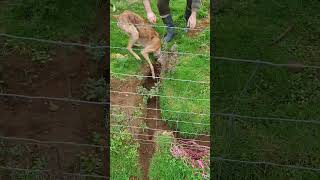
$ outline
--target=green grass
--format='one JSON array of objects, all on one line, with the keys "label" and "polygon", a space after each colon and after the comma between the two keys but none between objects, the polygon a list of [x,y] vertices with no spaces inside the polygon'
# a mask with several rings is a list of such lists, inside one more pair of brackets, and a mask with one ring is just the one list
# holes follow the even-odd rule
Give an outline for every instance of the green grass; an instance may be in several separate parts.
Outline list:
[{"label": "green grass", "polygon": [[[228,0],[220,3],[220,14],[216,15],[215,35],[217,47],[216,56],[251,59],[258,59],[276,63],[288,63],[296,61],[306,64],[319,65],[320,23],[317,11],[320,6],[319,1],[310,0],[304,1],[293,0],[277,1],[248,0],[236,1]],[[266,117],[277,117],[301,120],[312,120],[319,121],[320,109],[318,103],[320,99],[319,71],[307,69],[296,72],[286,67],[258,66],[254,64],[248,64],[215,60],[214,76],[215,88],[213,93],[215,101],[214,106],[215,112],[232,113],[249,116]],[[233,119],[220,116],[215,117],[213,134],[215,141],[213,145],[216,149],[214,155],[232,159],[255,161],[263,161],[300,166],[319,168],[320,138],[319,126],[315,124],[261,120],[256,120],[245,118],[237,118]],[[319,174],[309,171],[297,170],[270,166],[220,162],[215,161],[214,175],[223,179],[319,179]],[[291,24],[295,24],[294,28],[277,44],[273,46],[268,45]],[[256,68],[258,68],[254,75],[250,80],[251,75]],[[246,84],[249,78],[251,83]]]},{"label": "green grass", "polygon": [[[0,14],[0,25],[4,28],[1,30],[12,35],[27,37],[71,42],[69,41],[78,42],[84,37],[88,37],[91,42],[95,36],[91,33],[94,29],[97,15],[101,6],[102,1],[100,0],[93,1],[79,0],[72,0],[68,1],[60,0],[15,0],[9,2],[7,6],[3,3],[2,3],[5,7]],[[41,43],[33,41],[25,41],[18,39],[5,38],[5,42],[7,42],[6,50],[16,54],[26,55],[31,56],[34,61],[45,62],[50,60],[50,56],[55,55],[53,50],[56,46],[44,43]],[[93,43],[99,43],[94,41]]]},{"label": "green grass", "polygon": [[16,0],[9,3],[18,5],[9,6],[4,14],[6,19],[3,23],[6,31],[9,33],[14,33],[15,35],[41,38],[56,39],[73,39],[73,40],[77,39],[84,34],[85,30],[94,22],[97,8],[98,1],[72,0],[68,1],[58,0]]},{"label": "green grass", "polygon": [[[23,164],[20,160],[27,157],[30,163],[28,168],[34,170],[40,170],[47,169],[48,167],[48,163],[46,157],[41,156],[41,153],[37,152],[33,152],[32,157],[30,157],[30,146],[25,145],[21,144],[13,144],[0,140],[0,162],[1,166],[10,167],[25,168],[27,167],[22,167],[21,164]],[[48,176],[44,173],[42,172],[36,172],[14,171],[5,171],[4,169],[0,169],[0,174],[4,177],[8,176],[10,174],[12,178],[14,178],[20,180],[27,180],[40,179],[40,177],[44,178]]]},{"label": "green grass", "polygon": [[[110,64],[111,72],[115,73],[134,74],[138,74],[142,75],[140,71],[141,66],[144,61],[139,61],[134,58],[126,49],[128,41],[128,36],[117,27],[115,19],[111,18],[110,29],[110,46],[115,47],[120,47],[125,49],[117,49],[111,48],[110,51],[111,54],[120,54],[124,56],[119,58],[113,58],[111,55]],[[140,3],[135,3],[128,5],[128,1],[122,1],[119,0],[115,1],[111,1],[111,3],[115,5],[116,9],[115,13],[111,11],[112,16],[113,15],[117,15],[121,13],[125,10],[130,10],[134,12],[138,13],[142,16],[146,15],[145,14],[144,12],[143,5],[139,2]],[[120,79],[124,79],[128,77],[119,75],[111,74],[111,76]],[[136,51],[140,57],[142,57],[140,53]]]},{"label": "green grass", "polygon": [[[189,100],[162,98],[161,101],[161,109],[170,110],[161,112],[163,117],[170,120],[169,123],[173,128],[186,133],[182,133],[183,136],[190,137],[194,137],[194,133],[204,133],[209,134],[209,126],[191,124],[190,122],[204,123],[209,124],[209,117],[205,116],[185,114],[169,112],[170,111],[187,111],[198,113],[204,113],[209,114],[209,101]],[[179,63],[176,68],[176,71],[165,75],[166,78],[184,79],[196,81],[210,81],[210,64],[209,57],[193,55],[181,55],[179,58]],[[170,46],[176,43],[178,52],[186,52],[200,54],[209,54],[210,40],[209,26],[205,31],[197,36],[192,38],[188,37],[184,31],[180,29],[175,30],[177,33],[175,39],[166,46],[164,44],[161,50],[165,51],[168,50]],[[161,88],[160,95],[165,96],[190,97],[197,99],[209,99],[209,94],[210,90],[208,84],[204,84],[164,80]],[[117,53],[123,55],[121,58],[111,58],[111,71],[116,73],[135,74],[141,74],[140,70],[142,63],[147,63],[144,61],[138,61],[130,54],[125,50],[114,49],[110,51],[115,54]],[[112,23],[110,38],[111,46],[122,47],[126,47],[128,38],[116,25]],[[184,27],[184,23],[183,15],[185,7],[185,1],[181,0],[171,4],[171,10],[176,27]],[[142,4],[136,3],[129,6],[121,1],[117,1],[115,4],[117,10],[112,14],[119,14],[124,10],[129,9],[139,14],[145,18],[145,12]],[[202,6],[198,14],[198,21],[208,15],[208,2],[204,1]],[[153,9],[157,16],[158,21],[156,25],[164,26],[157,12],[156,4],[152,3]],[[162,38],[165,32],[163,28],[159,27],[154,27],[160,34]],[[126,78],[126,76],[118,75],[113,75],[113,77],[120,79]],[[189,123],[184,123],[179,121],[186,121]],[[177,123],[173,123],[172,120],[177,121]]]},{"label": "green grass", "polygon": [[[194,98],[194,100],[186,99],[181,99],[162,97],[160,101],[161,108],[165,110],[162,113],[162,118],[170,120],[168,123],[171,127],[181,132],[182,135],[188,137],[194,137],[194,134],[209,134],[210,126],[205,124],[210,124],[210,119],[208,115],[198,115],[201,114],[210,114],[210,101],[206,100],[195,100],[198,99],[210,99],[210,89],[209,84],[205,84],[190,82],[184,82],[164,80],[161,89],[161,95],[181,97]],[[181,57],[180,59],[181,63],[177,66],[175,72],[167,75],[167,77],[178,79],[187,79],[195,81],[203,81],[210,82],[210,70],[209,61],[207,57]],[[171,112],[172,111],[188,112],[186,113]],[[172,122],[172,120],[176,120],[178,122]],[[195,113],[197,114],[190,114],[189,112]]]},{"label": "green grass", "polygon": [[[203,133],[209,134],[209,126],[199,125],[192,125],[191,122],[204,123],[209,124],[209,117],[204,116],[173,113],[169,111],[175,111],[202,113],[209,114],[209,101],[185,100],[172,99],[161,97],[160,101],[162,109],[170,110],[168,111],[162,111],[162,118],[171,120],[168,122],[172,129],[184,132],[180,135],[187,137],[194,137],[194,134]],[[161,148],[153,157],[149,171],[149,175],[150,179],[185,179],[190,177],[194,177],[192,168],[187,166],[180,160],[174,159],[170,154],[168,146],[160,143]],[[165,74],[166,78],[184,79],[195,81],[210,81],[210,62],[208,57],[193,55],[181,55],[179,58],[179,63],[173,72]],[[148,95],[143,99],[156,95],[186,97],[209,99],[209,84],[204,84],[164,80],[161,82],[159,92],[157,88],[148,92],[144,89],[137,89],[137,93],[142,92]],[[185,52],[203,54],[209,54],[210,40],[209,26],[205,31],[197,36],[192,38],[188,37],[183,29],[177,29],[175,39],[167,45],[163,45],[162,51],[167,51],[175,42],[178,52]],[[141,75],[141,67],[147,61],[138,61],[125,49],[111,49],[111,59],[110,64],[111,72],[118,73]],[[116,47],[126,48],[128,40],[128,36],[117,27],[114,19],[111,20],[110,45]],[[130,10],[146,18],[146,14],[141,2],[130,4],[126,1],[112,1],[117,10],[111,14],[119,14],[126,10]],[[183,18],[186,1],[182,0],[171,2],[171,10],[176,27],[185,27],[185,23]],[[132,173],[130,169],[136,169],[136,167],[132,168],[127,168],[134,166],[134,160],[116,159],[114,164],[118,163],[120,167],[116,167],[113,173],[119,174],[118,171],[124,164],[128,164],[125,171],[124,169],[125,174]],[[208,13],[208,1],[203,1],[203,5],[198,14],[198,21],[202,18],[207,17]],[[157,25],[160,26],[164,25],[158,13],[155,0],[151,2],[154,11],[157,16]],[[155,27],[162,39],[165,33],[164,27]],[[126,76],[112,74],[112,78],[123,80],[127,78]],[[124,145],[130,148],[131,144],[127,143]],[[139,50],[134,50],[141,56]],[[179,121],[185,121],[190,123],[183,123]],[[178,121],[172,124],[172,120]],[[115,157],[110,158],[118,158],[119,154]]]},{"label": "green grass", "polygon": [[162,180],[170,179],[175,180],[192,179],[196,180],[198,179],[202,179],[201,174],[195,174],[196,170],[189,166],[185,164],[182,160],[176,159],[171,155],[170,150],[170,145],[172,141],[172,137],[171,137],[167,135],[159,135],[157,136],[156,137],[156,143],[157,149],[151,161],[151,163],[149,171],[149,176],[151,180],[161,179]]},{"label": "green grass", "polygon": [[[169,111],[162,111],[162,118],[171,120],[168,122],[171,127],[183,133],[180,134],[185,137],[193,137],[197,134],[209,134],[210,130],[208,125],[202,125],[210,123],[209,116],[201,116],[203,115],[169,112],[174,111],[190,112],[202,114],[209,114],[210,110],[210,102],[201,100],[191,100],[167,98],[161,98],[161,109],[167,110]],[[166,78],[183,79],[195,81],[203,81],[210,82],[210,57],[194,55],[181,55],[178,61],[179,63],[174,72],[165,75]],[[164,80],[161,89],[160,95],[165,96],[169,96],[184,97],[198,99],[209,99],[210,89],[209,84],[205,84],[189,82],[184,82]],[[197,36],[192,38],[188,37],[182,30],[176,30],[179,32],[174,41],[169,43],[169,47],[172,43],[176,43],[178,52],[187,52],[191,53],[209,55],[210,37],[209,27],[207,27],[205,31],[201,33]],[[180,3],[172,3],[172,14],[177,16],[173,17],[178,27],[184,27],[184,23],[183,14],[185,6],[183,1]],[[207,11],[207,1],[203,1],[203,5],[198,15],[198,21],[202,18],[208,16]],[[175,124],[172,120],[177,121]],[[201,123],[199,124],[191,124],[193,123]]]},{"label": "green grass", "polygon": [[114,179],[128,179],[133,176],[136,177],[141,177],[141,170],[139,166],[138,150],[138,146],[137,142],[135,142],[133,138],[126,129],[122,128],[118,128],[113,127],[111,128],[112,136],[111,134],[110,160],[111,178]]},{"label": "green grass", "polygon": [[[8,170],[0,169],[1,177],[7,177],[10,175],[13,179],[22,180],[31,180],[46,179],[50,178],[52,174],[47,174],[45,171],[53,167],[52,161],[51,164],[49,160],[57,156],[48,154],[48,150],[44,147],[38,147],[30,145],[10,142],[7,142],[3,140],[0,140],[0,166],[7,167],[36,170],[34,172],[24,171],[20,171]],[[73,162],[68,162],[68,169],[75,169],[73,170],[79,169],[80,173],[85,174],[98,175],[102,175],[101,172],[103,172],[103,165],[101,157],[102,153],[106,153],[104,148],[97,149],[95,150],[83,150],[79,153],[75,153]],[[92,144],[99,145],[103,144],[104,138],[101,137],[105,136],[94,132],[90,140]],[[68,171],[65,168],[64,171]],[[42,169],[45,172],[41,172]],[[73,171],[69,171],[70,173]]]}]

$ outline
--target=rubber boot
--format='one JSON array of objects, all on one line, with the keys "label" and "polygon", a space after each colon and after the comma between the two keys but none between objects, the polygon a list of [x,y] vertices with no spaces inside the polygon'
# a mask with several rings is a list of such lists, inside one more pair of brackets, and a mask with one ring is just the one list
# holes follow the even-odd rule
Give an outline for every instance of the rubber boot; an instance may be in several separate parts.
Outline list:
[{"label": "rubber boot", "polygon": [[171,15],[166,16],[168,17],[162,18],[163,22],[167,27],[166,30],[167,28],[166,36],[165,34],[164,41],[167,42],[168,42],[172,40],[175,34],[174,31],[174,27],[173,20],[171,16]]}]

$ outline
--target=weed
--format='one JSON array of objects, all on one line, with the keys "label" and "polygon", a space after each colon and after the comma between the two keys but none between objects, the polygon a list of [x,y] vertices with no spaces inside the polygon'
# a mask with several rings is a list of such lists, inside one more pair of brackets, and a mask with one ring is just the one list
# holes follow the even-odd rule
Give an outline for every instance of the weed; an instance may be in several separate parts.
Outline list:
[{"label": "weed", "polygon": [[146,123],[144,122],[140,124],[140,128],[141,128],[144,134],[145,130],[145,129],[149,128],[148,127]]},{"label": "weed", "polygon": [[[41,179],[45,179],[49,176],[42,172],[26,172],[20,171],[22,172],[16,172],[16,179],[21,180],[30,180]],[[35,158],[32,162],[32,167],[31,165],[30,169],[35,170],[40,170],[47,169],[48,167],[47,160],[43,158]]]},{"label": "weed", "polygon": [[141,104],[139,104],[137,109],[135,109],[133,113],[133,117],[140,118],[138,117],[142,117],[143,113],[142,111],[143,107],[143,105]]},{"label": "weed", "polygon": [[89,78],[82,86],[82,98],[89,101],[105,101],[106,89],[106,83],[104,79],[105,78],[101,78],[97,80],[95,79]]},{"label": "weed", "polygon": [[132,135],[129,134],[127,130],[123,129],[121,130],[112,128],[111,130],[112,134],[111,138],[110,157],[110,163],[112,171],[111,172],[111,178],[114,179],[128,179],[132,176],[141,177],[141,171],[138,164],[138,145],[133,139]]},{"label": "weed", "polygon": [[80,157],[80,165],[81,173],[90,174],[99,174],[102,172],[103,162],[99,153],[93,152],[91,153],[83,153]]},{"label": "weed", "polygon": [[43,51],[39,51],[33,50],[32,53],[32,61],[42,63],[46,63],[47,61],[51,61],[52,59],[48,53],[49,52]]},{"label": "weed", "polygon": [[159,96],[160,82],[160,81],[156,83],[155,84],[150,90],[149,90],[144,87],[140,86],[137,87],[137,92],[141,95],[143,96],[143,101],[146,106],[148,100],[151,98],[158,96]]}]

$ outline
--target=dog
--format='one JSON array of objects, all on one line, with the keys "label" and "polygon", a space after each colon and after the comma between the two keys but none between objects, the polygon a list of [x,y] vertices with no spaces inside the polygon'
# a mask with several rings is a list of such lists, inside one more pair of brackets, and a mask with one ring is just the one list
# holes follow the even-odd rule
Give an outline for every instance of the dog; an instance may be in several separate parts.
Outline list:
[{"label": "dog", "polygon": [[155,80],[155,75],[154,68],[149,57],[149,53],[154,53],[154,54],[158,59],[160,57],[161,47],[161,40],[158,32],[155,31],[147,22],[147,21],[137,14],[133,12],[126,10],[124,12],[119,15],[115,15],[113,16],[117,21],[117,26],[129,36],[129,41],[127,47],[128,51],[138,60],[142,60],[141,59],[132,49],[133,46],[138,46],[143,47],[141,53],[144,58],[148,63],[150,67],[153,80],[154,78]]}]

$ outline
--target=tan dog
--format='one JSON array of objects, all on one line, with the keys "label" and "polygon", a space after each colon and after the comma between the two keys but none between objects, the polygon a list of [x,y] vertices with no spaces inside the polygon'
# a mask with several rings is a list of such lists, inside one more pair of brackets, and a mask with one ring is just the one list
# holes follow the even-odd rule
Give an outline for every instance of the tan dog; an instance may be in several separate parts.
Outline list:
[{"label": "tan dog", "polygon": [[134,45],[143,47],[143,49],[141,53],[148,63],[150,67],[153,79],[155,79],[155,75],[154,68],[149,57],[149,53],[154,53],[157,58],[160,56],[161,46],[161,41],[158,33],[148,24],[146,20],[145,20],[137,14],[133,12],[127,10],[122,13],[119,15],[112,16],[117,20],[118,24],[117,22],[118,27],[126,33],[129,37],[129,41],[127,47],[128,51],[138,60],[142,60],[141,59],[132,49]]}]

